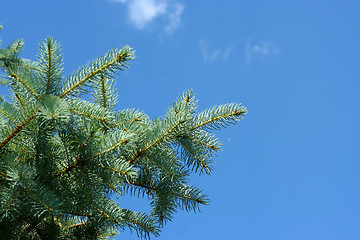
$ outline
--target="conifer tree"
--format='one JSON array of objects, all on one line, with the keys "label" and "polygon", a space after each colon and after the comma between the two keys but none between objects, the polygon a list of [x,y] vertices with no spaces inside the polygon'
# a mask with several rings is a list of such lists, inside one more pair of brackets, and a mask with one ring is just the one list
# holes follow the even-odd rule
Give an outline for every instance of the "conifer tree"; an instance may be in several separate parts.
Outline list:
[{"label": "conifer tree", "polygon": [[[197,102],[191,90],[182,93],[162,117],[151,119],[141,111],[131,109],[119,110],[115,108],[119,98],[115,86],[114,74],[128,67],[128,62],[134,58],[134,50],[127,46],[112,50],[75,71],[67,77],[63,77],[63,62],[60,46],[54,39],[48,38],[40,44],[37,62],[18,57],[24,45],[22,40],[17,40],[4,49],[0,49],[0,65],[4,76],[2,80],[9,88],[10,97],[0,99],[0,239],[106,239],[127,228],[133,230],[141,237],[148,238],[152,235],[157,236],[162,226],[171,219],[174,213],[179,209],[188,211],[197,210],[200,204],[209,204],[207,196],[199,189],[189,184],[189,176],[191,172],[210,174],[213,170],[212,159],[215,153],[220,150],[220,143],[211,131],[219,129],[238,122],[247,111],[242,105],[234,103],[217,106],[201,112],[196,112]],[[152,212],[147,213],[136,212],[121,207],[121,198],[122,194],[135,194],[150,199]]]}]

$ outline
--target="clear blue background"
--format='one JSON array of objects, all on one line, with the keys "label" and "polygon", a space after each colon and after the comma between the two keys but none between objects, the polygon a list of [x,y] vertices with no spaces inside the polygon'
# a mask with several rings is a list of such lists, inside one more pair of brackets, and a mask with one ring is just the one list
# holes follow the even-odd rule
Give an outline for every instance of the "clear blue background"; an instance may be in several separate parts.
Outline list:
[{"label": "clear blue background", "polygon": [[[200,102],[200,109],[229,102],[240,102],[248,107],[249,112],[245,120],[236,126],[232,126],[218,134],[223,143],[223,150],[216,159],[214,174],[210,176],[193,176],[193,183],[203,189],[211,198],[211,206],[202,206],[200,214],[179,212],[165,228],[158,239],[175,240],[179,239],[300,240],[356,240],[360,239],[360,165],[359,161],[360,111],[359,85],[360,65],[360,2],[348,0],[262,1],[239,0],[217,1],[164,0],[168,7],[142,26],[134,25],[129,14],[131,2],[123,3],[106,0],[49,1],[1,0],[0,5],[0,22],[5,26],[0,36],[3,40],[3,47],[15,39],[23,38],[27,45],[22,56],[36,60],[38,42],[51,35],[62,43],[66,73],[70,73],[79,66],[113,48],[127,44],[136,49],[137,59],[133,61],[130,68],[117,77],[117,84],[120,94],[118,108],[139,108],[152,117],[163,115],[165,110],[182,91],[192,88]],[[125,197],[120,202],[123,206],[139,210],[145,209],[146,200],[136,201]],[[116,239],[138,239],[127,231]],[[173,29],[167,28],[173,19]]]}]

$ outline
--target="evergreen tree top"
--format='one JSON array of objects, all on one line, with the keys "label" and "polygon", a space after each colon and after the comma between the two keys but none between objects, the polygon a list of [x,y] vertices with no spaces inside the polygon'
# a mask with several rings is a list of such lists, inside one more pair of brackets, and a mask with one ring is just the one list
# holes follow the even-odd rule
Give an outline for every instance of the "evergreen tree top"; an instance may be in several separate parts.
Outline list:
[{"label": "evergreen tree top", "polygon": [[[151,119],[141,111],[131,109],[119,110],[115,108],[118,98],[113,75],[126,69],[130,60],[134,59],[134,50],[128,46],[112,50],[75,71],[67,77],[63,77],[63,61],[60,46],[54,39],[48,38],[40,44],[37,62],[18,57],[24,45],[22,40],[15,41],[6,48],[0,50],[0,66],[4,71],[5,84],[10,87],[10,101],[0,100],[0,229],[2,236],[10,236],[14,239],[106,239],[127,228],[134,229],[139,236],[147,238],[151,235],[158,235],[162,226],[169,221],[177,210],[196,211],[201,204],[209,204],[209,199],[197,188],[189,184],[189,176],[191,172],[210,174],[213,169],[213,157],[220,149],[220,143],[212,132],[240,121],[248,110],[240,104],[232,103],[217,106],[201,112],[197,112],[197,101],[191,90],[186,91],[179,96],[163,117]],[[121,207],[121,198],[122,194],[135,194],[150,199],[152,211],[148,213],[135,212]],[[112,196],[118,196],[118,201],[113,200]]]}]

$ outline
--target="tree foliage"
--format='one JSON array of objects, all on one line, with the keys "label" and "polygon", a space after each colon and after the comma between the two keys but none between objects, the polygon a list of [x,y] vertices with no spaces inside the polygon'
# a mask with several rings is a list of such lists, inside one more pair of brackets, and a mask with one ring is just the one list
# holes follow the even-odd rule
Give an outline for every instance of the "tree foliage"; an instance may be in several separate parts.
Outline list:
[{"label": "tree foliage", "polygon": [[[92,61],[66,77],[63,76],[63,61],[60,46],[54,39],[48,38],[39,45],[38,61],[31,61],[18,57],[24,45],[22,40],[17,40],[4,49],[0,49],[0,66],[3,70],[4,81],[10,90],[9,100],[0,99],[0,235],[18,239],[107,239],[128,227],[133,230],[140,236],[147,238],[151,235],[157,236],[162,226],[171,219],[178,208],[188,211],[196,210],[200,204],[209,204],[209,199],[197,188],[189,184],[189,174],[193,172],[209,174],[213,171],[212,161],[214,154],[220,150],[220,143],[211,131],[219,129],[238,122],[247,111],[245,107],[235,103],[222,105],[197,113],[197,102],[191,90],[182,93],[162,118],[151,119],[142,112],[134,109],[116,110],[115,106],[118,98],[113,75],[126,69],[129,61],[134,58],[134,50],[127,46],[109,51],[103,56]],[[124,194],[137,194],[149,198],[152,211],[148,213],[135,212],[121,207],[113,197]]]}]

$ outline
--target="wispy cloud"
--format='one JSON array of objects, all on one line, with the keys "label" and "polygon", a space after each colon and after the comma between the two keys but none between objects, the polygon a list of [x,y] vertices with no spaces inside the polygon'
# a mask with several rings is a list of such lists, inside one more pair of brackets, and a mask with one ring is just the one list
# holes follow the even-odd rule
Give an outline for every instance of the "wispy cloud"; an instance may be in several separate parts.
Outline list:
[{"label": "wispy cloud", "polygon": [[248,65],[253,62],[256,58],[260,58],[272,55],[278,55],[279,53],[278,46],[277,48],[276,44],[270,41],[258,43],[259,44],[253,44],[249,38],[248,40],[245,49],[245,61],[246,65]]},{"label": "wispy cloud", "polygon": [[233,44],[223,48],[219,48],[215,49],[210,48],[208,42],[204,40],[200,40],[199,45],[204,61],[208,62],[212,62],[219,61],[226,62],[235,47],[235,44]]},{"label": "wispy cloud", "polygon": [[128,19],[130,23],[140,30],[144,29],[151,23],[158,19],[163,23],[165,31],[170,34],[174,32],[181,24],[181,17],[184,10],[184,5],[174,0],[110,0],[108,1],[121,3],[126,5],[128,10]]},{"label": "wispy cloud", "polygon": [[173,6],[173,10],[169,12],[168,17],[168,23],[166,27],[165,28],[166,32],[170,34],[181,25],[181,16],[184,10],[184,5],[183,5],[179,3],[175,3]]}]

